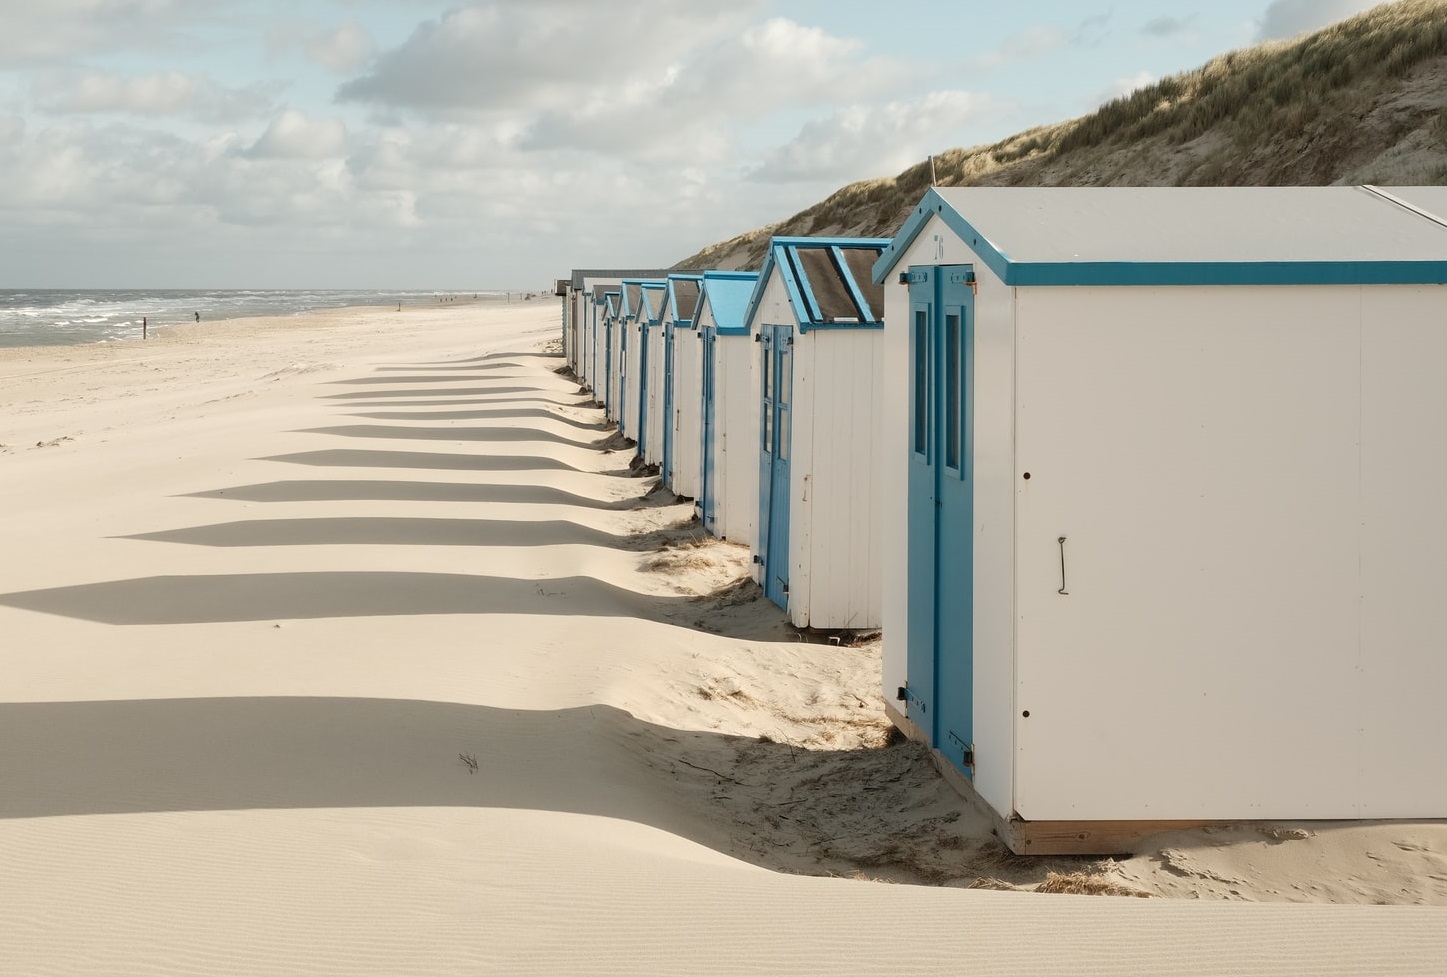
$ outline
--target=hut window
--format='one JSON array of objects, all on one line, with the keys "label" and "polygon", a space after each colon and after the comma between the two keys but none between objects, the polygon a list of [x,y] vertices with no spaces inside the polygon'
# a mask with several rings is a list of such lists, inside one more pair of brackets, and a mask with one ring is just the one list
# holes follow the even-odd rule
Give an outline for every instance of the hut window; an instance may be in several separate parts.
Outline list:
[{"label": "hut window", "polygon": [[960,421],[961,391],[961,317],[957,314],[948,314],[945,318],[945,350],[944,407],[945,441],[944,450],[946,467],[959,471],[961,467],[961,425]]},{"label": "hut window", "polygon": [[913,449],[915,453],[923,455],[927,453],[928,421],[928,319],[926,310],[916,310],[914,328],[914,360]]}]

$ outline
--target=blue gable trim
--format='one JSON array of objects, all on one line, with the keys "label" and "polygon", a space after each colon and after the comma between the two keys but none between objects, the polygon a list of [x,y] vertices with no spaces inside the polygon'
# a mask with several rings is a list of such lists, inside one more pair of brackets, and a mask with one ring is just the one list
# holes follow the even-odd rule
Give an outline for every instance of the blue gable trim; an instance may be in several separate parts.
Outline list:
[{"label": "blue gable trim", "polygon": [[875,284],[885,284],[904,254],[922,232],[932,216],[937,216],[1007,286],[1067,286],[1324,285],[1447,284],[1447,260],[1395,261],[1352,260],[1344,261],[1112,262],[1033,262],[1012,260],[932,188],[925,196],[871,270]]},{"label": "blue gable trim", "polygon": [[713,314],[715,334],[726,336],[747,335],[749,331],[746,315],[755,285],[760,277],[759,272],[737,271],[706,271],[703,276],[700,307],[707,301]]},{"label": "blue gable trim", "polygon": [[699,283],[699,303],[702,299],[702,288],[703,274],[670,274],[666,281],[666,298],[663,308],[660,312],[661,318],[671,309],[674,323],[676,327],[693,328],[697,307],[686,311],[684,315],[680,315],[677,296],[675,289],[676,283],[681,280],[692,281]]},{"label": "blue gable trim", "polygon": [[[759,307],[771,276],[775,271],[779,272],[801,334],[819,328],[857,328],[882,325],[883,309],[871,309],[841,254],[845,248],[877,247],[886,248],[891,244],[891,239],[835,237],[795,237],[777,236],[772,239],[745,315],[745,328],[753,332]],[[816,249],[828,248],[833,251],[844,279],[858,307],[871,310],[878,318],[872,321],[859,323],[825,322],[818,302],[805,274],[795,261],[795,252],[803,248]]]}]

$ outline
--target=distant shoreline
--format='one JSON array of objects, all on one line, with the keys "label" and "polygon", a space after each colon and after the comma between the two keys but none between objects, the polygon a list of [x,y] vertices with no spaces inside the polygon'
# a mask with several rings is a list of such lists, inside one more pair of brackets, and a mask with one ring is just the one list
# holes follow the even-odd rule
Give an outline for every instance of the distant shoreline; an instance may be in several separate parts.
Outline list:
[{"label": "distant shoreline", "polygon": [[0,348],[70,347],[142,340],[143,332],[154,336],[159,330],[199,322],[204,325],[263,317],[288,318],[349,308],[404,309],[440,308],[450,305],[493,304],[539,300],[541,293],[515,290],[420,291],[352,290],[206,290],[0,289]]}]

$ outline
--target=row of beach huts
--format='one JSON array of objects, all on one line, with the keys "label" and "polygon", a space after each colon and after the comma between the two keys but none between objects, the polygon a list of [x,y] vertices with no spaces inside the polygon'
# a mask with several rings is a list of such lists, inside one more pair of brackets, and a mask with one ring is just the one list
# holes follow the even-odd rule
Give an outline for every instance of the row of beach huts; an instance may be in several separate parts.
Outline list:
[{"label": "row of beach huts", "polygon": [[890,716],[995,816],[1000,836],[1018,852],[1113,852],[1150,829],[1224,820],[1447,818],[1447,187],[1365,188],[932,188],[892,239],[775,237],[759,270],[578,271],[561,283],[564,352],[571,369],[672,491],[692,500],[707,532],[749,546],[762,590],[802,629],[883,629],[883,690]]}]

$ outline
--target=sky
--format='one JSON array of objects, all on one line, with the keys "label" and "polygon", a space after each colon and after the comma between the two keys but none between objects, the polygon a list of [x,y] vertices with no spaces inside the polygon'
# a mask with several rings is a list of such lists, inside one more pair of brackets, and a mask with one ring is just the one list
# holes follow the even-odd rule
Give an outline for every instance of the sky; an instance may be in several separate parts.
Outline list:
[{"label": "sky", "polygon": [[667,267],[709,244],[793,214],[853,180],[892,175],[936,151],[990,142],[1032,126],[1073,118],[1145,83],[1198,66],[1220,53],[1322,27],[1375,5],[1355,0],[1221,0],[1183,3],[1094,0],[1022,0],[1009,4],[907,0],[20,0],[0,0],[0,288],[540,288],[580,267]]}]

